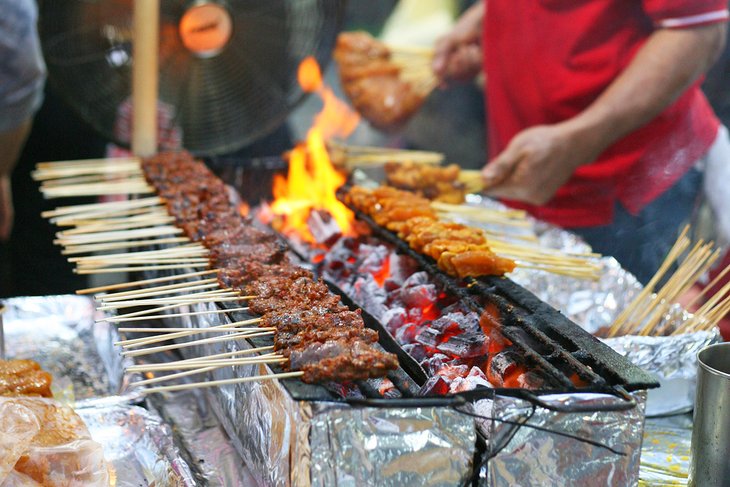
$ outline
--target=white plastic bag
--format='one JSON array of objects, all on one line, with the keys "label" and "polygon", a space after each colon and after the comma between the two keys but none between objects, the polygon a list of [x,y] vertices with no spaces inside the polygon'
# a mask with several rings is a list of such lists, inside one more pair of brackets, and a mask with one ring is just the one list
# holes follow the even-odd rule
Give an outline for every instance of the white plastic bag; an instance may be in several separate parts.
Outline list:
[{"label": "white plastic bag", "polygon": [[0,483],[0,487],[13,487],[41,485],[49,487],[105,487],[109,485],[109,476],[101,445],[92,440],[88,430],[79,416],[70,408],[50,399],[30,397],[8,398],[0,397]]}]

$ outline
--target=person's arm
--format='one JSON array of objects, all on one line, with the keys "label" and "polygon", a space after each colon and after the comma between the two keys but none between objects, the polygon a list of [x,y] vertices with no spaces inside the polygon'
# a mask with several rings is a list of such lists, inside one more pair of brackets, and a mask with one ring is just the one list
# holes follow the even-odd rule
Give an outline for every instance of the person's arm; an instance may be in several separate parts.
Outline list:
[{"label": "person's arm", "polygon": [[18,127],[12,130],[0,133],[0,241],[4,241],[8,239],[11,233],[14,216],[14,211],[11,188],[11,174],[22,149],[31,127],[32,121],[28,120]]},{"label": "person's arm", "polygon": [[660,29],[654,32],[627,67],[592,105],[577,116],[562,123],[531,127],[516,135],[505,150],[486,165],[482,172],[488,195],[523,201],[538,205],[546,203],[579,166],[592,162],[615,141],[644,125],[658,115],[709,69],[723,50],[727,29],[724,23],[684,29]]},{"label": "person's arm", "polygon": [[482,26],[485,10],[485,0],[480,0],[463,14],[448,34],[438,39],[434,48],[434,55],[432,63],[432,69],[443,85],[452,81],[469,81],[478,75],[482,68],[482,48],[481,44]]}]

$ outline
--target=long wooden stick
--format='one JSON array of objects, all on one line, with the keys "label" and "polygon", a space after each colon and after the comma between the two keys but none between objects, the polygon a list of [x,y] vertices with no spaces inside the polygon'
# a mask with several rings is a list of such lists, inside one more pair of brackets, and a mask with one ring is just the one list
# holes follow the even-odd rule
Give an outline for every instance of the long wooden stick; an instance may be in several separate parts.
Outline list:
[{"label": "long wooden stick", "polygon": [[121,209],[136,208],[164,204],[165,200],[157,196],[132,200],[118,201],[75,205],[55,208],[55,210],[45,211],[42,213],[42,217],[47,218],[91,211],[95,211],[112,209],[117,210]]},{"label": "long wooden stick", "polygon": [[128,248],[134,248],[155,246],[164,244],[179,243],[187,243],[191,242],[189,238],[185,237],[170,237],[148,240],[132,240],[119,242],[81,245],[70,245],[61,251],[62,255],[74,255]]},{"label": "long wooden stick", "polygon": [[234,384],[256,381],[291,378],[304,376],[303,372],[297,371],[277,374],[261,375],[230,379],[202,382],[168,386],[163,386],[143,389],[144,394],[149,394],[170,391],[169,392],[190,389],[194,389]]},{"label": "long wooden stick", "polygon": [[[219,310],[211,310],[191,312],[152,315],[146,314],[133,317],[107,317],[96,322],[104,321],[112,323],[116,323],[164,319],[176,317],[197,316],[195,315],[228,313],[242,311],[248,311],[250,307],[240,307],[236,308]],[[178,305],[174,305],[172,306],[162,308],[170,309]],[[145,310],[145,312],[149,312],[151,310]]]},{"label": "long wooden stick", "polygon": [[169,276],[159,277],[128,282],[123,283],[119,283],[101,286],[83,289],[76,291],[76,294],[92,294],[116,289],[120,289],[143,286],[148,284],[181,280],[196,277],[213,274],[220,272],[216,269],[211,269],[209,270],[199,271]]},{"label": "long wooden stick", "polygon": [[[244,326],[257,324],[257,323],[261,322],[261,318],[255,318],[253,319],[245,320],[236,322],[213,326],[205,329],[219,329],[228,330],[233,329]],[[175,339],[190,336],[197,332],[198,328],[191,328],[183,331],[175,332],[169,334],[169,338]],[[132,340],[127,340],[133,342],[138,343],[140,339],[134,339]]]},{"label": "long wooden stick", "polygon": [[147,348],[140,350],[122,352],[123,356],[133,357],[165,351],[191,347],[203,344],[223,342],[224,341],[238,340],[274,334],[272,330],[267,332],[255,333],[235,333],[221,337],[208,338],[194,341],[163,346],[159,346]]},{"label": "long wooden stick", "polygon": [[202,361],[197,363],[177,364],[173,365],[165,363],[161,364],[153,364],[134,366],[128,368],[128,372],[150,372],[193,369],[198,369],[204,367],[221,367],[247,365],[253,365],[284,362],[289,360],[279,355],[273,355],[268,357],[263,357],[259,356],[253,357],[225,360]]}]

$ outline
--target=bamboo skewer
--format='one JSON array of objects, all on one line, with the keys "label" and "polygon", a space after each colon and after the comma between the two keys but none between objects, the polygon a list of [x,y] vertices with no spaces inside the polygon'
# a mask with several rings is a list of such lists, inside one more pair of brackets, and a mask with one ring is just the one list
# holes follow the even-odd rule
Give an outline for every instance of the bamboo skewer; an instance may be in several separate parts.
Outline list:
[{"label": "bamboo skewer", "polygon": [[113,268],[95,269],[88,269],[74,270],[74,273],[83,275],[90,274],[116,273],[123,272],[142,272],[156,270],[163,270],[186,269],[208,267],[209,264],[193,264],[159,265],[138,266]]},{"label": "bamboo skewer", "polygon": [[160,286],[152,288],[145,288],[115,293],[103,294],[99,294],[94,297],[98,300],[102,299],[108,301],[128,296],[143,297],[147,295],[154,295],[203,289],[218,286],[217,282],[217,278],[210,278],[197,281]]},{"label": "bamboo skewer", "polygon": [[[271,327],[255,327],[243,329],[239,327],[230,327],[225,329],[217,328],[196,328],[194,333],[189,333],[182,336],[189,336],[202,334],[229,333],[233,331],[237,334],[243,333],[252,335],[257,333],[268,332],[273,332],[275,329]],[[126,349],[132,349],[147,345],[177,339],[173,336],[175,332],[164,333],[153,336],[127,340],[114,344],[121,346]]]},{"label": "bamboo skewer", "polygon": [[[221,325],[212,326],[204,329],[208,330],[230,330],[238,327],[250,325],[254,325],[261,322],[261,318],[253,318],[249,320],[238,321]],[[188,336],[195,335],[200,328],[189,328],[185,330],[177,332],[172,332],[167,334],[170,339],[183,338]],[[136,338],[132,339],[132,343],[138,343],[142,340],[147,340],[155,337],[147,337],[143,338]],[[116,345],[122,342],[117,342]]]},{"label": "bamboo skewer", "polygon": [[[107,317],[96,321],[99,322],[104,321],[112,323],[117,323],[163,319],[177,317],[181,317],[194,316],[206,314],[216,314],[243,311],[248,311],[249,307],[241,307],[237,308],[220,310],[213,310],[177,313],[163,314],[156,315],[143,314],[132,317],[122,317],[126,315],[123,315]],[[168,309],[170,309],[178,306],[177,305],[170,307],[162,307]],[[145,310],[145,313],[154,312],[154,310]]]},{"label": "bamboo skewer", "polygon": [[203,360],[199,362],[193,362],[185,364],[166,364],[168,363],[146,365],[132,366],[127,369],[130,372],[151,372],[177,370],[196,369],[211,367],[217,368],[230,366],[251,365],[270,363],[278,363],[285,362],[287,359],[280,355],[271,355],[269,356],[262,356],[234,359],[210,360],[211,361]]},{"label": "bamboo skewer", "polygon": [[112,290],[143,286],[150,284],[162,282],[176,281],[185,279],[218,273],[218,270],[212,269],[210,270],[198,271],[168,276],[159,277],[128,282],[88,288],[76,291],[77,294],[92,294]]},{"label": "bamboo skewer", "polygon": [[210,381],[177,385],[155,387],[143,389],[144,394],[149,394],[163,392],[168,392],[190,389],[195,389],[207,387],[211,387],[256,381],[291,378],[295,378],[303,376],[303,372],[298,371],[296,372],[289,372],[277,374],[271,374],[245,377],[230,379]]},{"label": "bamboo skewer", "polygon": [[207,302],[212,303],[238,301],[245,301],[256,297],[254,296],[248,296],[234,295],[236,296],[220,295],[222,296],[204,297],[195,298],[193,297],[186,297],[166,299],[165,298],[155,299],[146,299],[114,302],[114,303],[98,307],[97,309],[101,311],[106,311],[132,307],[152,305],[170,305],[175,304],[180,306],[190,304],[204,303]]},{"label": "bamboo skewer", "polygon": [[61,216],[66,216],[78,213],[109,210],[112,211],[117,211],[121,209],[126,209],[139,208],[160,205],[164,205],[165,201],[158,196],[154,196],[140,199],[97,203],[85,204],[59,207],[54,210],[44,211],[41,215],[45,218],[51,218]]},{"label": "bamboo skewer", "polygon": [[241,332],[235,333],[221,337],[216,337],[197,340],[169,345],[151,347],[139,350],[121,352],[123,356],[135,357],[164,351],[175,350],[182,348],[186,348],[199,345],[213,343],[250,338],[269,335],[273,334],[273,331],[265,331],[267,332],[251,333]]},{"label": "bamboo skewer", "polygon": [[112,250],[117,250],[127,248],[134,248],[155,246],[164,244],[179,243],[190,243],[191,241],[186,237],[171,237],[149,240],[132,240],[109,243],[88,244],[78,245],[70,245],[61,251],[62,255],[74,255]]}]

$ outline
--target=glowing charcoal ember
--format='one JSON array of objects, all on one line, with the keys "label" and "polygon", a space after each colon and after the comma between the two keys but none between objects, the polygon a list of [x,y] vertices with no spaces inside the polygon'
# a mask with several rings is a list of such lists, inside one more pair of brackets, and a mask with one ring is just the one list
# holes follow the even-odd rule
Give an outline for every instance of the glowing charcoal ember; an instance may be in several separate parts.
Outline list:
[{"label": "glowing charcoal ember", "polygon": [[435,374],[443,378],[447,383],[451,383],[455,379],[458,377],[466,377],[469,372],[469,366],[462,364],[447,363],[443,365],[437,370]]},{"label": "glowing charcoal ember", "polygon": [[482,370],[477,367],[472,367],[469,373],[466,377],[458,377],[453,380],[449,386],[449,393],[455,393],[467,391],[475,389],[480,386],[490,388],[494,387],[487,379]]},{"label": "glowing charcoal ember", "polygon": [[449,393],[449,385],[442,377],[438,376],[431,376],[427,381],[421,388],[419,391],[419,395],[425,396],[430,395],[444,395]]},{"label": "glowing charcoal ember", "polygon": [[380,318],[381,321],[391,334],[395,334],[398,329],[406,324],[408,316],[406,310],[401,307],[394,307],[387,310]]},{"label": "glowing charcoal ember", "polygon": [[473,312],[465,313],[456,311],[443,314],[438,318],[432,321],[431,327],[445,332],[446,333],[451,333],[455,332],[454,327],[458,330],[466,332],[467,331],[480,331],[478,314]]},{"label": "glowing charcoal ember", "polygon": [[376,379],[375,381],[379,382],[377,389],[379,393],[386,398],[390,398],[401,397],[400,393],[393,383],[387,377],[382,379]]},{"label": "glowing charcoal ember", "polygon": [[355,301],[364,309],[378,319],[382,317],[387,310],[386,302],[387,298],[387,293],[378,284],[371,274],[366,274],[357,278],[352,287]]},{"label": "glowing charcoal ember", "polygon": [[426,347],[422,345],[417,343],[411,344],[406,344],[402,346],[403,350],[405,351],[418,362],[425,360],[430,354]]},{"label": "glowing charcoal ember", "polygon": [[388,280],[399,286],[403,285],[406,280],[418,270],[418,265],[414,258],[407,256],[401,255],[391,252],[389,262],[390,263],[389,268],[390,275]]},{"label": "glowing charcoal ember", "polygon": [[539,373],[535,371],[527,371],[516,376],[517,385],[512,387],[518,387],[528,389],[539,389],[543,387],[546,381],[541,377]]},{"label": "glowing charcoal ember", "polygon": [[365,244],[359,245],[358,253],[361,259],[358,271],[360,273],[366,273],[374,275],[382,272],[384,266],[389,265],[389,251],[386,247],[381,245],[373,246]]},{"label": "glowing charcoal ember", "polygon": [[425,360],[420,363],[420,364],[427,373],[427,374],[431,376],[435,375],[438,370],[445,364],[452,360],[451,358],[441,353],[435,353]]},{"label": "glowing charcoal ember", "polygon": [[485,339],[484,335],[480,332],[467,332],[452,336],[445,341],[439,344],[436,348],[443,353],[456,357],[463,358],[473,358],[487,355],[488,343]]},{"label": "glowing charcoal ember", "polygon": [[499,387],[503,386],[508,387],[507,382],[511,378],[522,368],[519,363],[519,355],[513,350],[504,350],[490,357],[487,364],[486,374],[489,381]]},{"label": "glowing charcoal ember", "polygon": [[443,333],[439,330],[432,328],[424,328],[415,338],[417,342],[428,347],[433,348],[437,348],[441,342],[443,338]]},{"label": "glowing charcoal ember", "polygon": [[400,327],[396,331],[394,335],[397,341],[402,344],[407,343],[413,343],[418,335],[424,331],[424,327],[411,323]]},{"label": "glowing charcoal ember", "polygon": [[324,245],[332,245],[342,235],[342,231],[337,223],[329,212],[325,210],[311,210],[307,219],[307,226],[312,236],[317,243]]}]

